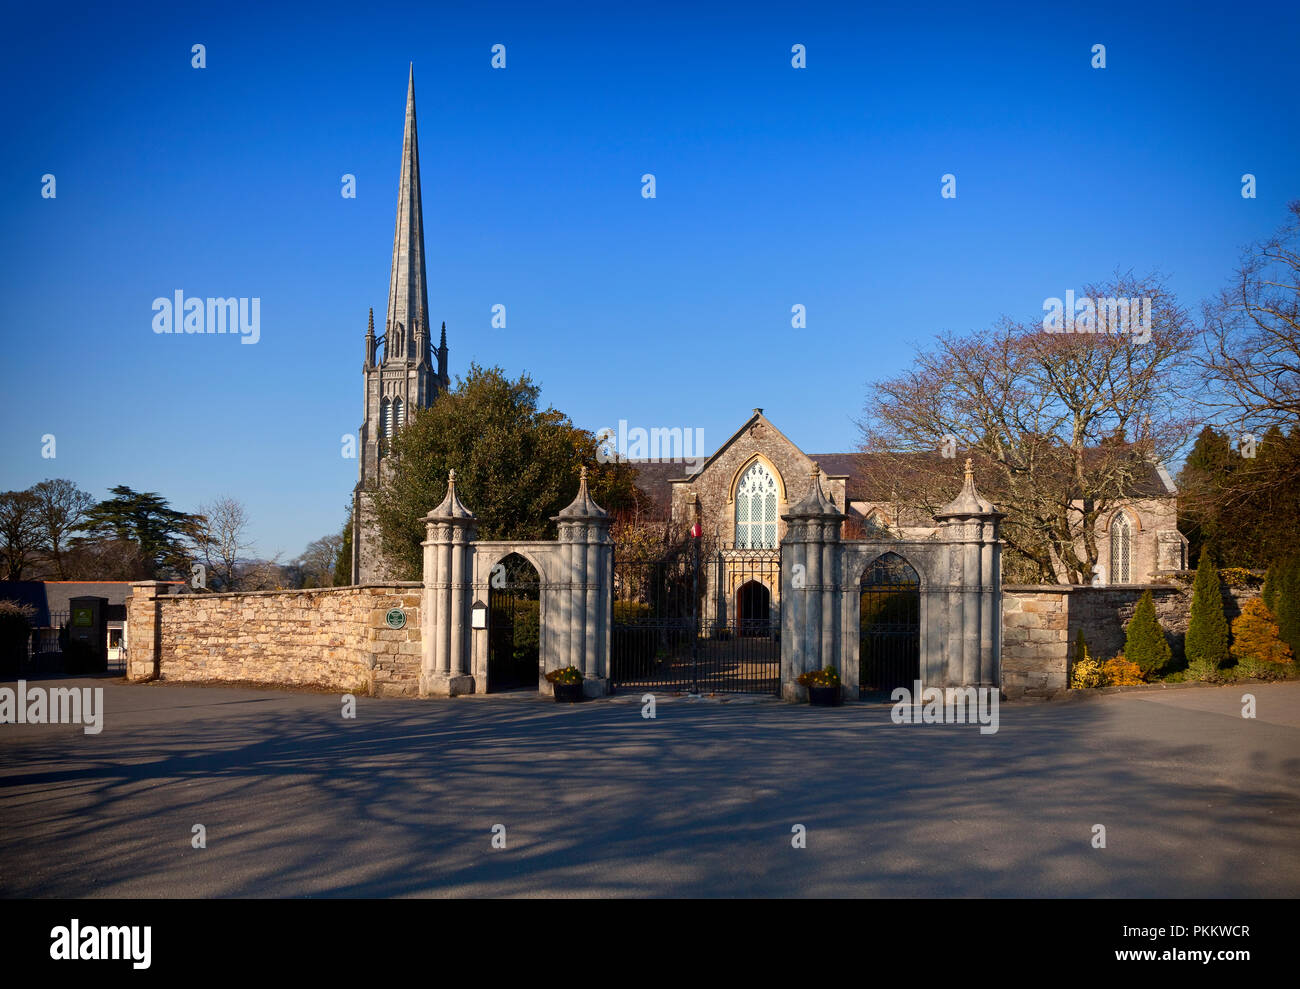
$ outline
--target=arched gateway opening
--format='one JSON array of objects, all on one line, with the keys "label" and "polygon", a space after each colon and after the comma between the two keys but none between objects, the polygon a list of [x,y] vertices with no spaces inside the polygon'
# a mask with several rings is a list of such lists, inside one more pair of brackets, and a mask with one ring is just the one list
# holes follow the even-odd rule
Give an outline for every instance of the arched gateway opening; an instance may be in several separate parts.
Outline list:
[{"label": "arched gateway opening", "polygon": [[537,689],[539,678],[540,611],[540,581],[536,569],[522,556],[511,553],[492,568],[489,578],[489,644],[487,678],[487,691],[492,692],[518,688]]},{"label": "arched gateway opening", "polygon": [[920,580],[915,570],[900,555],[890,552],[874,560],[863,575],[860,587],[860,626],[859,671],[860,697],[889,693],[901,685],[910,689],[920,677]]},{"label": "arched gateway opening", "polygon": [[759,581],[751,580],[739,587],[736,594],[736,613],[738,620],[738,634],[742,636],[759,636],[770,637],[773,631],[771,621],[771,592]]}]

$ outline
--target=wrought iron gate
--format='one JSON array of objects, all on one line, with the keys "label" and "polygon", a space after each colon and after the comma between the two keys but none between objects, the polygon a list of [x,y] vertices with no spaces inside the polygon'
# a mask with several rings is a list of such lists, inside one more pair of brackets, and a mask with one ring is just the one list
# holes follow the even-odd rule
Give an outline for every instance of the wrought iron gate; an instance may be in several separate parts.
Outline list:
[{"label": "wrought iron gate", "polygon": [[615,559],[611,638],[611,689],[638,690],[652,688],[694,692],[780,693],[780,550],[736,549],[695,540],[651,561]]},{"label": "wrought iron gate", "polygon": [[919,633],[920,629],[920,580],[914,569],[901,557],[893,553],[886,553],[871,564],[862,578],[860,594],[860,647],[859,651],[860,697],[889,692],[900,686],[911,688],[920,675]]},{"label": "wrought iron gate", "polygon": [[536,570],[522,557],[510,554],[494,567],[489,578],[489,623],[488,692],[519,687],[537,688],[539,675],[540,609],[539,579]]}]

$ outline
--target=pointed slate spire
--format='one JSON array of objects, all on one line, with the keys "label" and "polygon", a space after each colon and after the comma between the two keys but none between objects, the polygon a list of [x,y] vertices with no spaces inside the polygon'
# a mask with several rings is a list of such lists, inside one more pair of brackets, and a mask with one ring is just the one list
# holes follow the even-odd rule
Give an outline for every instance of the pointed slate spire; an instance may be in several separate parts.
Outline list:
[{"label": "pointed slate spire", "polygon": [[788,514],[792,516],[821,516],[841,514],[839,510],[823,491],[821,484],[821,472],[819,464],[814,461],[810,475],[811,484],[808,491],[800,501],[789,508]]},{"label": "pointed slate spire", "polygon": [[455,469],[449,471],[448,487],[446,495],[441,503],[427,514],[426,520],[465,519],[472,519],[476,516],[460,501],[455,488]]},{"label": "pointed slate spire", "polygon": [[973,464],[972,459],[967,458],[965,462],[965,476],[963,486],[957,497],[935,515],[936,519],[954,517],[999,514],[993,504],[980,496],[975,487]]},{"label": "pointed slate spire", "polygon": [[582,466],[580,474],[580,485],[578,493],[572,503],[560,512],[557,518],[565,519],[578,518],[608,518],[608,513],[595,502],[588,491],[587,466]]},{"label": "pointed slate spire", "polygon": [[413,73],[413,63],[409,74],[402,158],[391,270],[386,331],[389,339],[397,342],[394,348],[385,347],[385,362],[391,356],[398,359],[413,358],[414,327],[428,308],[418,144]]}]

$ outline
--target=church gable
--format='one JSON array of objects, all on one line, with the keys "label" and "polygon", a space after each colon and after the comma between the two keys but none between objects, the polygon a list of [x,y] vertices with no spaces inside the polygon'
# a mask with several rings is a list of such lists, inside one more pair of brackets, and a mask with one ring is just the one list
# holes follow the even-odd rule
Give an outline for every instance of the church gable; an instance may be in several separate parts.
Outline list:
[{"label": "church gable", "polygon": [[[768,525],[767,495],[770,490],[776,497],[774,524],[778,527],[777,539],[784,537],[784,525],[780,519],[790,505],[800,500],[809,491],[813,461],[757,410],[706,462],[699,471],[688,479],[674,481],[672,487],[672,517],[675,524],[686,525],[700,522],[706,534],[714,536],[725,545],[737,540],[737,491],[743,485],[747,501],[740,511],[743,516],[741,541],[751,545],[766,545],[765,529],[751,527]],[[823,482],[827,492],[842,509],[844,502],[843,478]],[[762,506],[763,517],[756,517],[750,506]],[[773,482],[770,486],[763,480],[769,473]]]}]

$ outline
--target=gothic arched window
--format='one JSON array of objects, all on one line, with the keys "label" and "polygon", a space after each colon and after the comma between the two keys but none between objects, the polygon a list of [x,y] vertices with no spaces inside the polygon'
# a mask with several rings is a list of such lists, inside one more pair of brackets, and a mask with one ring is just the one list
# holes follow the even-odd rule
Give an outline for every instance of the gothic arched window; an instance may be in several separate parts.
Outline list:
[{"label": "gothic arched window", "polygon": [[742,475],[737,487],[735,499],[736,548],[777,548],[777,484],[774,476],[763,463],[756,461]]},{"label": "gothic arched window", "polygon": [[405,419],[405,405],[399,397],[393,404],[393,418],[396,428],[400,429],[404,425]]},{"label": "gothic arched window", "polygon": [[1130,583],[1132,579],[1131,567],[1132,553],[1132,526],[1127,514],[1121,511],[1112,521],[1110,529],[1110,583]]},{"label": "gothic arched window", "polygon": [[380,430],[380,434],[381,438],[393,436],[393,406],[386,397],[381,403]]}]

